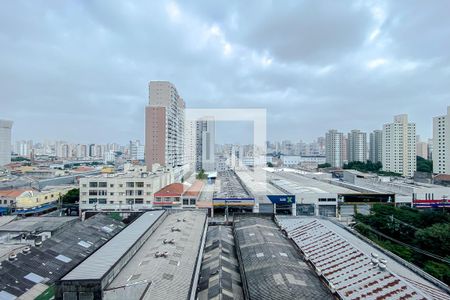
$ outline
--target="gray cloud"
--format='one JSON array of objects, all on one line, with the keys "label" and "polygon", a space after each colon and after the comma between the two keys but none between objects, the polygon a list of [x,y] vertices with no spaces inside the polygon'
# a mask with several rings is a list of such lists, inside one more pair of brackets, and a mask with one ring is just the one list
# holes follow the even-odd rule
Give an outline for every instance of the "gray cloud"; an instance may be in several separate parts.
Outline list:
[{"label": "gray cloud", "polygon": [[360,128],[367,131],[379,128],[395,114],[410,113],[410,120],[417,122],[419,134],[431,136],[431,117],[444,113],[450,102],[449,80],[450,76],[450,21],[445,15],[448,4],[443,0],[432,5],[419,1],[372,2],[312,1],[292,1],[282,5],[274,1],[230,1],[218,3],[209,1],[183,2],[130,1],[124,2],[86,1],[60,2],[34,1],[9,1],[4,4],[0,14],[0,79],[2,90],[0,98],[0,117],[14,119],[14,138],[61,139],[85,142],[125,141],[143,137],[144,107],[147,103],[147,84],[150,79],[165,79],[173,82],[190,107],[262,107],[268,110],[269,139],[313,139],[331,128],[346,130]]}]

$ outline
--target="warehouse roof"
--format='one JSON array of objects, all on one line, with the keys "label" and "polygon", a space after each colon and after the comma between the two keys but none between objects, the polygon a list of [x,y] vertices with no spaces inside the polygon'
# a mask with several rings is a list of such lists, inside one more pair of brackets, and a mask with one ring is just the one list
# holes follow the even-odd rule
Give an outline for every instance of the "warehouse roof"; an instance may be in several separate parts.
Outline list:
[{"label": "warehouse roof", "polygon": [[342,299],[428,299],[450,299],[449,295],[404,266],[391,259],[387,259],[385,254],[367,243],[361,240],[351,233],[330,221],[313,217],[283,218],[276,218],[280,224],[315,268],[336,291]]},{"label": "warehouse roof", "polygon": [[64,231],[60,231],[47,240],[43,241],[42,246],[38,247],[33,247],[27,252],[22,253],[23,247],[13,252],[17,254],[17,259],[11,261],[7,260],[1,261],[0,276],[0,300],[3,297],[17,297],[35,288],[36,285],[50,285],[59,279],[87,257],[123,228],[123,224],[105,215],[98,214],[83,222],[79,221],[74,223]]},{"label": "warehouse roof", "polygon": [[29,217],[15,220],[4,225],[0,227],[0,232],[34,232],[32,231],[41,232],[45,232],[47,231],[52,232],[69,223],[75,222],[79,217],[58,217],[42,216],[40,217]]},{"label": "warehouse roof", "polygon": [[274,222],[269,218],[248,215],[244,216],[235,216],[235,222],[234,226],[237,251],[243,273],[241,273],[244,284],[244,288],[249,299],[332,299],[332,295],[314,272],[309,267],[305,262],[289,240],[282,235]]},{"label": "warehouse roof", "polygon": [[217,226],[209,226],[207,233],[201,270],[197,295],[197,299],[202,300],[217,298],[226,300],[230,299],[243,299],[242,285],[239,266],[235,251],[235,245],[231,227],[219,225]]},{"label": "warehouse roof", "polygon": [[164,213],[165,211],[161,210],[157,211],[146,212],[123,230],[101,248],[61,279],[64,280],[103,279],[103,277],[112,267],[141,237]]},{"label": "warehouse roof", "polygon": [[105,298],[124,299],[189,299],[195,284],[194,278],[195,272],[199,264],[206,223],[206,214],[201,211],[180,210],[169,214],[127,264],[119,273],[105,291]]}]

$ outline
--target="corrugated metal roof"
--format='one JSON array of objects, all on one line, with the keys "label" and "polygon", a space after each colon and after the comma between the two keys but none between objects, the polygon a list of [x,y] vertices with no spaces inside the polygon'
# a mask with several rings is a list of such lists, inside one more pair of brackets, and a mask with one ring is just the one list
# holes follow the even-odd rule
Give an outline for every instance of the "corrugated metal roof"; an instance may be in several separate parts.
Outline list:
[{"label": "corrugated metal roof", "polygon": [[155,211],[147,212],[133,222],[102,247],[95,252],[68,274],[62,278],[62,281],[67,280],[100,279],[107,273],[110,269],[148,229],[151,226],[166,212],[162,210],[160,211]]},{"label": "corrugated metal roof", "polygon": [[274,222],[270,218],[256,217],[248,215],[243,216],[235,216],[234,230],[237,253],[241,263],[243,272],[241,274],[249,299],[255,299],[259,300],[270,299],[330,299],[334,298],[317,276],[304,261],[291,242],[282,235]]},{"label": "corrugated metal roof", "polygon": [[389,271],[384,264],[381,268],[378,260],[372,260],[371,254],[364,253],[354,246],[344,238],[322,223],[318,218],[298,218],[296,219],[279,219],[279,223],[297,245],[315,268],[317,272],[325,278],[331,288],[334,288],[342,299],[427,299],[431,298],[422,290],[418,289],[399,276]]}]

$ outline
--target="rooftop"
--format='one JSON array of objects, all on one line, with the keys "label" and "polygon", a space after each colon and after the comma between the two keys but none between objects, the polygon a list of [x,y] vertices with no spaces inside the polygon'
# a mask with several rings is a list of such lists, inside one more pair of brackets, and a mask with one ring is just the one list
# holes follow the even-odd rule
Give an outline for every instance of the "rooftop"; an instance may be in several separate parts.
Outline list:
[{"label": "rooftop", "polygon": [[238,178],[234,171],[229,170],[227,171],[223,171],[218,174],[218,176],[220,183],[220,191],[214,193],[214,198],[222,199],[225,198],[229,199],[238,198],[251,198],[251,196],[246,189],[242,184]]},{"label": "rooftop", "polygon": [[61,279],[64,280],[74,280],[97,279],[102,279],[106,274],[121,257],[126,254],[133,244],[138,241],[141,237],[165,212],[162,210],[158,211],[145,212],[144,214],[129,225],[101,248]]},{"label": "rooftop", "polygon": [[292,194],[319,193],[331,193],[342,194],[359,193],[355,191],[347,188],[334,185],[298,174],[284,171],[272,173],[270,175],[271,182]]},{"label": "rooftop", "polygon": [[[193,290],[194,277],[200,256],[201,249],[206,223],[206,213],[199,211],[180,210],[169,214],[133,257],[114,279],[105,292],[105,296],[117,299],[189,299]],[[159,255],[167,252],[167,256]]]},{"label": "rooftop", "polygon": [[99,214],[84,221],[78,221],[64,231],[60,231],[44,241],[40,247],[32,246],[29,252],[25,253],[14,251],[17,255],[17,259],[13,261],[5,260],[1,262],[0,275],[0,299],[14,299],[19,296],[28,293],[39,285],[44,285],[48,286],[58,280],[66,273],[77,265],[123,228],[123,224],[105,215]]},{"label": "rooftop", "polygon": [[181,197],[183,193],[185,190],[185,185],[182,183],[173,183],[164,187],[154,194],[154,197]]},{"label": "rooftop", "polygon": [[277,220],[310,262],[328,283],[330,287],[334,288],[342,299],[434,299],[450,299],[450,295],[447,294],[433,283],[423,278],[415,272],[389,257],[377,248],[359,238],[342,227],[328,220],[314,217],[277,217]]},{"label": "rooftop", "polygon": [[185,192],[183,195],[184,196],[192,196],[196,197],[200,195],[201,191],[202,191],[204,186],[204,182],[200,180],[196,180]]},{"label": "rooftop", "polygon": [[197,295],[197,299],[201,300],[212,299],[219,297],[219,299],[234,299],[238,300],[243,299],[242,285],[238,261],[237,259],[235,245],[231,227],[219,225],[217,226],[209,226],[207,233],[205,246]]},{"label": "rooftop", "polygon": [[274,222],[269,218],[246,215],[245,216],[235,215],[235,221],[234,226],[237,251],[243,272],[241,274],[248,299],[256,299],[260,300],[269,299],[333,299],[331,294],[315,273],[309,267],[288,239],[283,236]]},{"label": "rooftop", "polygon": [[43,216],[41,217],[29,217],[21,219],[14,220],[4,225],[0,226],[0,232],[52,232],[57,230],[61,227],[69,223],[74,223],[79,217],[58,217]]}]

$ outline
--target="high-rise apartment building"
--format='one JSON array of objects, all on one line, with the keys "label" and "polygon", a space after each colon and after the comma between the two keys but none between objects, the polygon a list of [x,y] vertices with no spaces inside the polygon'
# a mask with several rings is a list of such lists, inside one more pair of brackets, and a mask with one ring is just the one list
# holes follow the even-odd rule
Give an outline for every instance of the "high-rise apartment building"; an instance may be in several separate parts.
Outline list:
[{"label": "high-rise apartment building", "polygon": [[333,167],[342,167],[343,163],[345,146],[344,148],[344,137],[343,133],[333,129],[327,132],[325,136],[325,146],[326,162],[330,164]]},{"label": "high-rise apartment building", "polygon": [[196,136],[196,121],[194,120],[185,120],[185,131],[184,138],[185,136],[184,146],[185,152],[184,163],[189,165],[189,169],[190,171],[194,171],[196,167],[196,143],[197,145]]},{"label": "high-rise apartment building", "polygon": [[12,121],[4,120],[0,120],[0,166],[3,166],[10,163],[11,161],[11,131],[13,123]]},{"label": "high-rise apartment building", "polygon": [[446,174],[450,174],[450,105],[447,109],[447,114],[442,116],[438,116],[433,118],[433,144],[432,148],[433,150],[432,154],[433,162],[433,173]]},{"label": "high-rise apartment building", "polygon": [[144,154],[145,150],[144,147],[139,140],[134,140],[136,141],[130,141],[129,146],[129,153],[130,159],[135,160],[144,160]]},{"label": "high-rise apartment building", "polygon": [[382,145],[383,141],[382,136],[382,130],[374,130],[374,131],[370,133],[370,145],[369,160],[374,163],[381,162],[382,162],[382,152],[383,154]]},{"label": "high-rise apartment building", "polygon": [[149,104],[146,108],[145,159],[147,167],[151,169],[154,163],[169,167],[175,167],[184,165],[184,144],[185,102],[179,95],[177,90],[173,84],[167,81],[151,81],[149,84]]},{"label": "high-rise apartment building", "polygon": [[413,177],[416,170],[416,127],[415,123],[409,123],[407,114],[399,115],[394,117],[394,122],[383,125],[382,141],[383,140],[382,146],[383,150],[382,159],[383,170],[386,171],[398,173],[406,177]]},{"label": "high-rise apartment building", "polygon": [[366,162],[367,158],[367,134],[358,130],[353,130],[348,134],[347,143],[347,158],[349,162],[357,161],[362,162]]},{"label": "high-rise apartment building", "polygon": [[215,170],[215,123],[213,119],[208,117],[196,121],[196,171],[202,170],[209,172]]},{"label": "high-rise apartment building", "polygon": [[416,155],[421,157],[425,159],[428,159],[428,143],[421,140],[419,135],[417,135],[416,138]]}]

